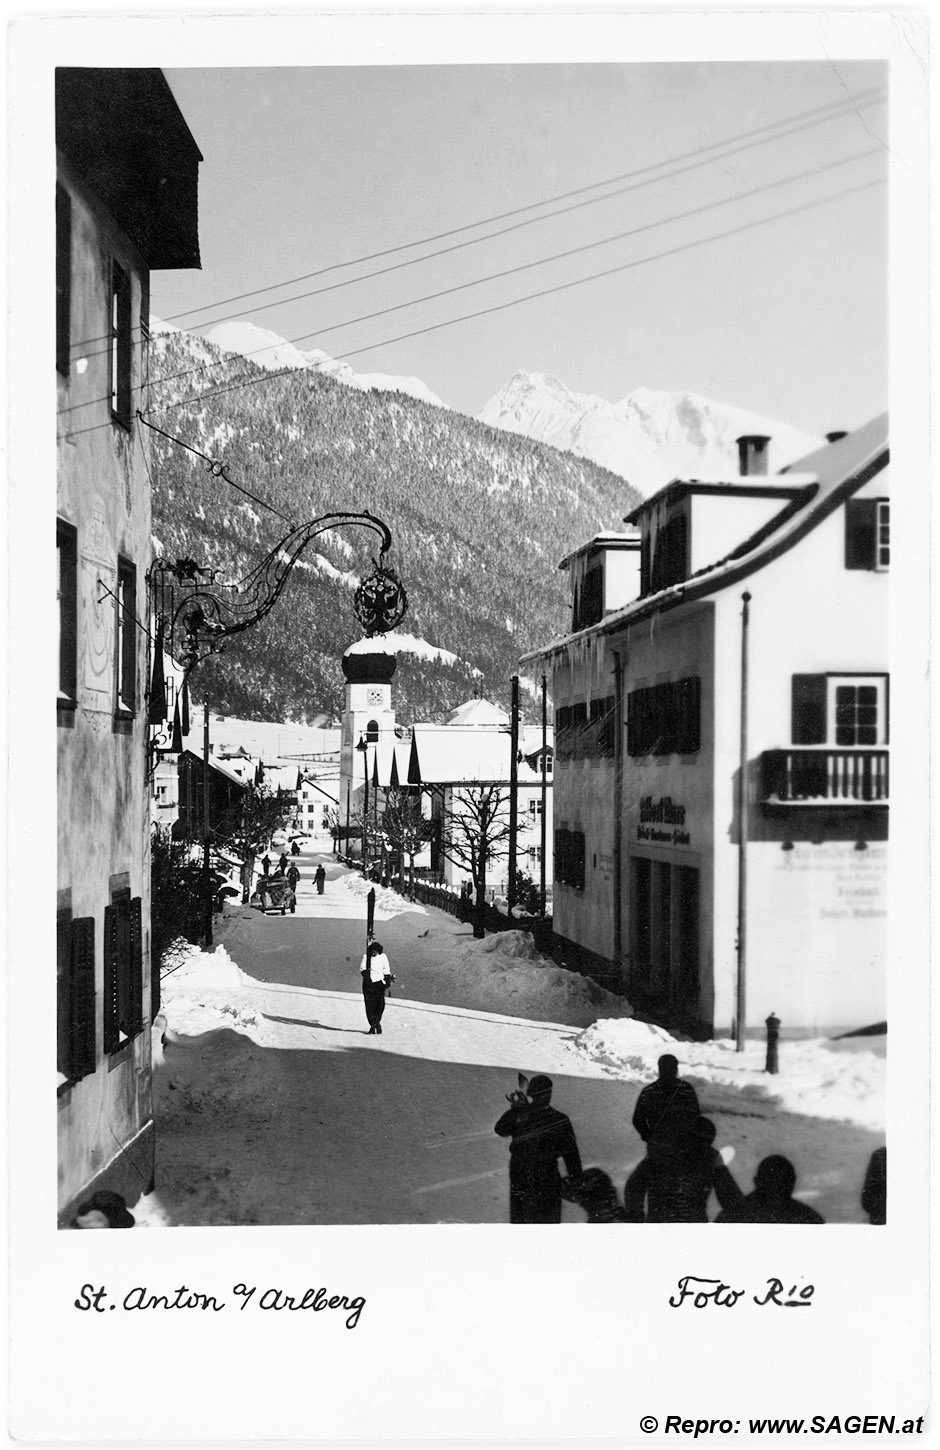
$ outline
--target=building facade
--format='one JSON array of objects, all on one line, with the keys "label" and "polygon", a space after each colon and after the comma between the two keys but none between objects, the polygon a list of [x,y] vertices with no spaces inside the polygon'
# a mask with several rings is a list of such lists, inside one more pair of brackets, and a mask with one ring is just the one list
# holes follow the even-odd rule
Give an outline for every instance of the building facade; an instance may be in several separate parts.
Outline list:
[{"label": "building facade", "polygon": [[197,185],[200,155],[161,71],[60,69],[56,72],[57,391],[58,415],[57,508],[58,681],[57,704],[57,960],[58,1209],[66,1222],[78,1201],[93,1187],[109,1187],[134,1201],[154,1177],[150,1056],[149,807],[147,777],[148,646],[146,580],[152,551],[147,445],[135,423],[136,408],[146,406],[150,269],[198,266]]},{"label": "building facade", "polygon": [[[771,477],[751,472],[729,481],[676,480],[627,518],[635,526],[636,598],[586,621],[578,612],[578,583],[609,559],[602,539],[571,558],[574,622],[581,626],[539,653],[551,666],[556,728],[554,925],[558,957],[623,991],[653,1021],[701,1036],[759,1030],[772,1012],[792,1034],[847,1030],[884,1021],[885,984],[889,693],[887,588],[890,559],[887,419],[881,418]],[[622,574],[624,549],[618,544],[613,566]]]}]

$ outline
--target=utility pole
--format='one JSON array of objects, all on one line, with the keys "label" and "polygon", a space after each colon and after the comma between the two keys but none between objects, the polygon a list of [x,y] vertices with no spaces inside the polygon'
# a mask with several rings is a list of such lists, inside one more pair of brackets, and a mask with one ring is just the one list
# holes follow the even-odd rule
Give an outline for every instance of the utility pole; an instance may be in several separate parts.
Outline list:
[{"label": "utility pole", "polygon": [[342,854],[347,857],[351,855],[350,848],[350,812],[351,780],[347,780],[346,803],[346,822],[345,849]]},{"label": "utility pole", "polygon": [[510,765],[509,842],[507,900],[508,911],[511,914],[516,902],[517,843],[518,831],[518,765],[519,743],[519,677],[514,674],[511,678],[510,742]]},{"label": "utility pole", "polygon": [[742,593],[741,678],[740,711],[740,749],[738,794],[739,866],[738,879],[737,966],[736,1002],[736,1052],[744,1051],[746,1043],[746,959],[747,897],[748,775],[748,641],[750,592]]},{"label": "utility pole", "polygon": [[547,832],[547,677],[543,674],[541,679],[542,731],[541,775],[540,856],[540,914],[543,918],[546,914],[546,854]]},{"label": "utility pole", "polygon": [[204,934],[206,947],[211,947],[213,943],[212,920],[212,898],[210,864],[209,789],[209,708],[207,698],[204,703],[203,760],[203,884],[204,906]]}]

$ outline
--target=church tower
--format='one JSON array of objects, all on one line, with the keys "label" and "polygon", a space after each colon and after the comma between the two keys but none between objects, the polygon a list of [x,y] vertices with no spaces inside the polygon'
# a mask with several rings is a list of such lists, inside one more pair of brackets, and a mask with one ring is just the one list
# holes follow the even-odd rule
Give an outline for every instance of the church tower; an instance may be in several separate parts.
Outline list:
[{"label": "church tower", "polygon": [[[344,820],[348,801],[353,812],[362,806],[366,766],[371,789],[372,774],[375,761],[375,747],[378,742],[393,742],[396,717],[392,704],[391,683],[397,664],[396,656],[384,648],[383,636],[362,639],[349,647],[342,658],[342,667],[346,682],[346,698],[342,725],[340,767],[340,814]],[[369,748],[364,760],[364,752],[356,750],[361,738]]]}]

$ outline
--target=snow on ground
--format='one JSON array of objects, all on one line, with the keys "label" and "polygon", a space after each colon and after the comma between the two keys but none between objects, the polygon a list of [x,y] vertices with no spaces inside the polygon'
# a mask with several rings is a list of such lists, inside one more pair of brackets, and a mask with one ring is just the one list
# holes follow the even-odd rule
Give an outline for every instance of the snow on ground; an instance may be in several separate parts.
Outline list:
[{"label": "snow on ground", "polygon": [[713,1102],[721,1096],[715,1089],[732,1089],[738,1098],[773,1099],[787,1112],[831,1119],[883,1131],[885,1124],[885,1059],[872,1051],[837,1051],[823,1038],[779,1043],[780,1074],[773,1078],[765,1072],[766,1044],[752,1040],[739,1055],[730,1039],[698,1043],[676,1040],[661,1029],[640,1022],[599,1020],[582,1032],[577,1041],[579,1050],[596,1062],[606,1064],[624,1081],[648,1082],[656,1072],[656,1060],[663,1052],[672,1052],[680,1061],[682,1074],[698,1089],[708,1085]]}]

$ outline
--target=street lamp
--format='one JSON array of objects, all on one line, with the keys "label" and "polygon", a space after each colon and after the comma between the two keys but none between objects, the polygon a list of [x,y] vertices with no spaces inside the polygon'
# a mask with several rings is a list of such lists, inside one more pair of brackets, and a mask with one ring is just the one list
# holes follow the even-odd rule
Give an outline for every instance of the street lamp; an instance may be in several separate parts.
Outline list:
[{"label": "street lamp", "polygon": [[367,876],[368,866],[368,815],[369,793],[368,768],[368,745],[366,740],[361,734],[355,750],[362,753],[364,774],[364,798],[362,818],[362,865],[363,875]]}]

